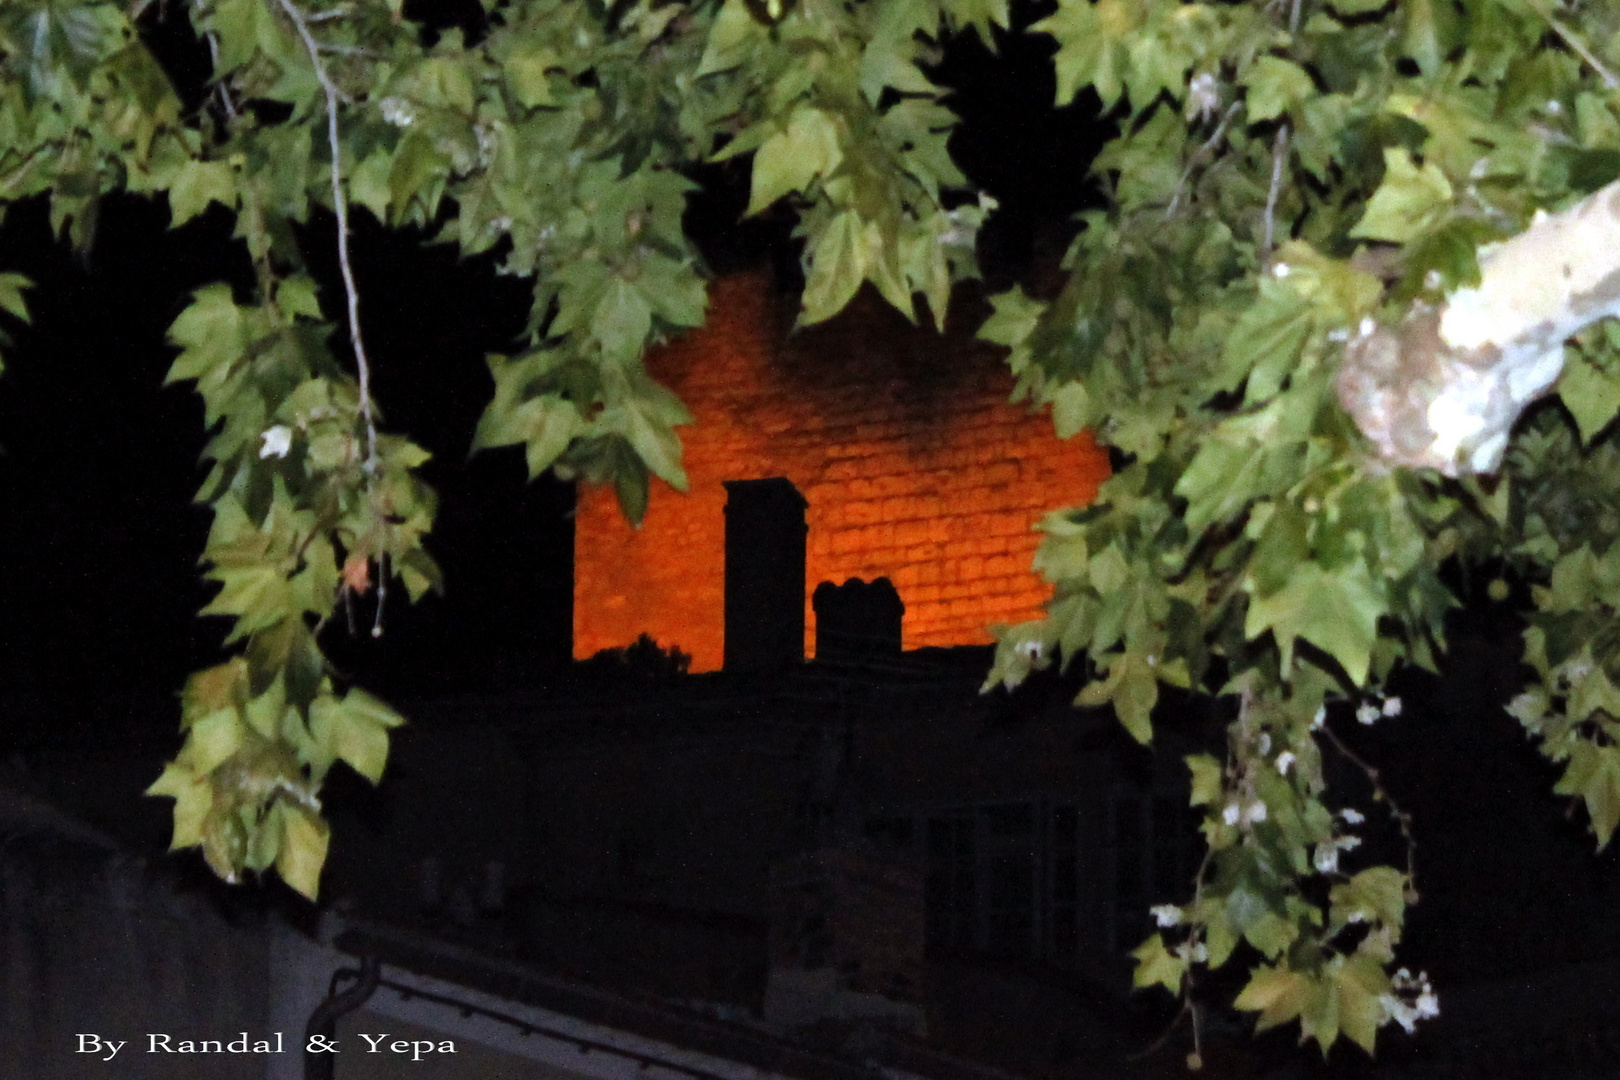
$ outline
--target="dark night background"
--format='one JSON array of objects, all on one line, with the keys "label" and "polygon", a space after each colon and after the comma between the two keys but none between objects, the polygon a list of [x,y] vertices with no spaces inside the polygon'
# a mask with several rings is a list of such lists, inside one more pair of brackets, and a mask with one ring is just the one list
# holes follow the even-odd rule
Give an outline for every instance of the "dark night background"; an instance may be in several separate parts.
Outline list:
[{"label": "dark night background", "polygon": [[[172,232],[162,202],[114,196],[102,208],[93,248],[79,255],[51,239],[43,199],[13,206],[0,233],[0,267],[29,275],[32,325],[14,326],[0,395],[0,502],[0,621],[9,629],[0,658],[0,700],[8,702],[7,741],[131,735],[130,722],[172,732],[168,700],[189,672],[217,660],[224,623],[195,616],[209,595],[196,566],[209,515],[190,501],[204,474],[196,458],[203,442],[200,401],[188,386],[161,386],[172,353],[163,336],[192,289],[221,278],[247,284],[245,257],[220,207]],[[528,311],[527,283],[495,274],[491,256],[462,261],[452,245],[425,247],[420,234],[382,229],[361,210],[355,244],[363,323],[386,427],[409,435],[435,455],[423,472],[442,500],[430,548],[446,569],[447,591],[416,606],[394,604],[382,640],[348,644],[328,635],[334,660],[385,696],[411,696],[470,685],[505,686],[545,678],[568,660],[571,619],[571,490],[547,477],[529,484],[517,450],[467,456],[471,433],[491,390],[484,354],[513,348]],[[976,183],[1003,203],[982,236],[987,276],[1000,285],[1023,273],[1042,237],[1063,233],[1065,218],[1087,200],[1085,169],[1100,132],[1084,105],[1055,111],[1047,42],[1031,35],[1005,35],[995,58],[974,38],[954,42],[940,72],[964,121],[952,147]],[[747,174],[734,167],[702,170],[706,191],[693,199],[688,220],[715,271],[767,258],[791,268],[796,258],[781,214],[743,223]],[[176,8],[176,15],[149,28],[155,44],[190,97],[200,55]],[[328,311],[339,295],[330,216],[317,217],[304,232],[306,257],[325,289]],[[444,4],[419,13],[443,23],[476,24],[476,5]]]},{"label": "dark night background", "polygon": [[[51,240],[41,200],[12,207],[0,232],[0,268],[29,275],[32,325],[12,326],[0,402],[0,752],[105,751],[125,744],[156,761],[178,748],[176,692],[190,671],[218,661],[224,623],[195,616],[209,595],[196,562],[208,527],[208,512],[190,501],[201,480],[202,407],[189,386],[161,386],[171,355],[163,335],[192,289],[221,278],[242,279],[246,261],[220,208],[173,232],[163,203],[119,197],[104,206],[94,246],[82,256]],[[529,484],[516,449],[468,457],[469,438],[492,387],[483,356],[512,348],[527,315],[527,283],[495,274],[491,258],[460,260],[452,246],[422,247],[420,235],[381,230],[362,212],[355,244],[364,327],[386,425],[434,453],[423,473],[442,499],[430,547],[446,570],[446,595],[391,607],[382,639],[343,642],[336,626],[326,641],[337,664],[383,698],[398,701],[465,689],[508,689],[547,683],[564,673],[570,653],[573,489],[548,478]],[[1553,964],[1620,951],[1615,931],[1588,918],[1595,902],[1618,898],[1615,855],[1593,856],[1583,823],[1549,794],[1554,777],[1499,708],[1516,683],[1517,628],[1502,608],[1476,603],[1456,623],[1457,673],[1445,680],[1414,675],[1401,686],[1408,707],[1400,723],[1348,734],[1417,818],[1424,903],[1412,913],[1409,959],[1443,979],[1494,976],[1537,954]],[[1014,33],[991,55],[974,39],[953,42],[939,72],[963,121],[951,147],[974,182],[1002,203],[980,239],[987,276],[997,288],[1050,261],[1072,232],[1068,218],[1095,198],[1085,170],[1105,130],[1087,103],[1055,110],[1047,40]],[[734,168],[702,171],[708,190],[691,204],[691,226],[716,272],[762,259],[794,264],[783,218],[740,223],[747,177]],[[306,253],[333,309],[338,292],[329,216],[306,229]],[[195,71],[196,49],[174,20],[154,28],[175,71]],[[1527,919],[1525,880],[1508,887],[1517,866],[1541,906]],[[467,17],[466,8],[448,4],[433,13],[444,23]],[[1017,9],[1023,26],[1044,12],[1027,3]],[[1456,926],[1495,928],[1460,940]]]}]

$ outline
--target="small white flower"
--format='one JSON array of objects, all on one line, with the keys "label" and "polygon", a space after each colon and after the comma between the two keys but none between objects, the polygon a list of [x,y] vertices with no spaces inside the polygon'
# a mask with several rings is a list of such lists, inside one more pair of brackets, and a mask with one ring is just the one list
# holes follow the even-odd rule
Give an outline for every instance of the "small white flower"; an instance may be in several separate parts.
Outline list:
[{"label": "small white flower", "polygon": [[1195,119],[1202,121],[1209,119],[1219,109],[1220,101],[1218,81],[1214,74],[1206,71],[1198,73],[1190,80],[1185,108],[1185,117],[1189,122]]},{"label": "small white flower", "polygon": [[413,107],[410,102],[398,97],[391,96],[384,98],[378,102],[379,109],[384,120],[391,125],[402,128],[408,127],[414,122],[416,115]]},{"label": "small white flower", "polygon": [[1271,744],[1271,738],[1269,733],[1262,732],[1259,737],[1258,742],[1259,753],[1263,756],[1270,754]]},{"label": "small white flower", "polygon": [[[1407,969],[1403,968],[1395,973],[1391,980],[1392,993],[1381,996],[1379,1000],[1387,1019],[1392,1019],[1409,1033],[1413,1031],[1417,1020],[1436,1018],[1440,1013],[1438,999],[1425,972],[1413,977]],[[1399,995],[1410,994],[1414,991],[1418,992],[1409,1003]]]},{"label": "small white flower", "polygon": [[1352,825],[1358,825],[1364,822],[1364,815],[1356,809],[1347,807],[1340,812],[1340,815],[1345,822]]},{"label": "small white flower", "polygon": [[1174,954],[1181,959],[1188,960],[1194,963],[1205,963],[1208,959],[1208,952],[1207,947],[1202,941],[1195,944],[1188,942],[1182,942],[1174,950]]},{"label": "small white flower", "polygon": [[1314,851],[1313,862],[1316,870],[1321,874],[1337,873],[1339,866],[1339,851],[1338,846],[1331,844],[1318,844]]},{"label": "small white flower", "polygon": [[1392,994],[1385,994],[1380,997],[1379,1002],[1383,1009],[1386,1019],[1393,1020],[1398,1024],[1409,1034],[1414,1033],[1416,1016],[1415,1009],[1403,1002]]},{"label": "small white flower", "polygon": [[1364,317],[1358,325],[1358,336],[1363,337],[1371,335],[1377,327],[1375,320],[1370,317]]},{"label": "small white flower", "polygon": [[276,425],[261,433],[262,445],[259,455],[261,459],[272,457],[283,458],[289,453],[293,431],[285,425]]},{"label": "small white flower", "polygon": [[1338,343],[1342,343],[1348,340],[1349,336],[1349,332],[1347,328],[1342,327],[1329,331],[1326,337],[1331,342]]},{"label": "small white flower", "polygon": [[1547,101],[1545,111],[1550,115],[1557,116],[1562,114],[1562,106],[1560,102],[1555,99]]},{"label": "small white flower", "polygon": [[1291,751],[1285,751],[1277,757],[1275,764],[1279,773],[1286,776],[1291,768],[1296,762],[1296,755]]},{"label": "small white flower", "polygon": [[1352,850],[1361,845],[1361,840],[1360,836],[1350,835],[1346,835],[1338,838],[1334,841],[1335,846],[1340,850]]},{"label": "small white flower", "polygon": [[1439,289],[1443,281],[1442,276],[1438,270],[1434,269],[1430,269],[1425,273],[1424,280],[1425,287],[1432,290]]},{"label": "small white flower", "polygon": [[1267,804],[1260,800],[1255,800],[1247,805],[1242,812],[1242,819],[1245,824],[1250,824],[1266,821],[1268,814]]},{"label": "small white flower", "polygon": [[478,148],[478,162],[481,167],[487,168],[494,162],[499,146],[499,138],[495,130],[482,124],[473,126]]},{"label": "small white flower", "polygon": [[1326,706],[1322,705],[1316,710],[1311,723],[1311,727],[1313,730],[1322,728],[1324,724],[1326,715]]},{"label": "small white flower", "polygon": [[1382,716],[1390,718],[1400,717],[1403,705],[1401,698],[1397,697],[1391,697],[1384,702],[1382,708]]},{"label": "small white flower", "polygon": [[1286,262],[1279,262],[1274,266],[1273,271],[1274,276],[1280,279],[1288,277],[1291,272],[1291,268]]},{"label": "small white flower", "polygon": [[1222,813],[1223,821],[1230,826],[1237,825],[1242,815],[1242,810],[1238,804],[1234,802],[1226,805]]},{"label": "small white flower", "polygon": [[1166,928],[1177,926],[1182,922],[1183,914],[1180,908],[1175,905],[1164,904],[1155,906],[1150,909],[1150,913],[1159,927]]},{"label": "small white flower", "polygon": [[1359,723],[1366,725],[1372,725],[1383,715],[1379,707],[1371,703],[1364,703],[1356,710],[1356,717]]}]

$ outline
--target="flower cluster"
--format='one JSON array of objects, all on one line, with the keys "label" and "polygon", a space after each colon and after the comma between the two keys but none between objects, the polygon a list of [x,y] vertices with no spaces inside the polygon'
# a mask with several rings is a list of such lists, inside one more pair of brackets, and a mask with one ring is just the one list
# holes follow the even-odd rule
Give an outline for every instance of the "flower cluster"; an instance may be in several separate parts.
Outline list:
[{"label": "flower cluster", "polygon": [[1381,996],[1380,1003],[1384,1008],[1386,1020],[1392,1020],[1398,1024],[1408,1033],[1412,1033],[1418,1020],[1431,1019],[1439,1016],[1439,1002],[1425,971],[1414,976],[1404,966],[1391,977],[1391,993]]}]

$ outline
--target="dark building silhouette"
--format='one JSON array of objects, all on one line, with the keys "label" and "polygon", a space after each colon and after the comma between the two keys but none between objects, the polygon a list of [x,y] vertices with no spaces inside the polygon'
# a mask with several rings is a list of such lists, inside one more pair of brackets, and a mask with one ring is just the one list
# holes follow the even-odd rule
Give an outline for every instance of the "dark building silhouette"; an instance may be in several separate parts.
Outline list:
[{"label": "dark building silhouette", "polygon": [[803,583],[805,578],[806,502],[795,486],[785,478],[726,481],[727,502],[725,507],[724,668],[733,671],[764,671],[802,661],[804,632]]},{"label": "dark building silhouette", "polygon": [[888,656],[898,656],[902,650],[902,631],[905,606],[891,580],[883,577],[869,583],[853,577],[840,586],[828,581],[817,586],[812,597],[816,619],[816,656],[818,660],[849,662]]}]

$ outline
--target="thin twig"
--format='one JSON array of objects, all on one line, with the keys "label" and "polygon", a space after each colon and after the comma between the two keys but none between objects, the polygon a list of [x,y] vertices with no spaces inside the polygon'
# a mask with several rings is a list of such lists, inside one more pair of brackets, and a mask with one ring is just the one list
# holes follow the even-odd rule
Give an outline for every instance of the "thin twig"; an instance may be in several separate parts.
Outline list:
[{"label": "thin twig", "polygon": [[310,13],[305,16],[306,23],[318,23],[343,18],[353,13],[353,6],[349,4],[342,4],[320,12]]},{"label": "thin twig", "polygon": [[1584,62],[1590,66],[1603,82],[1607,89],[1612,90],[1620,89],[1620,78],[1607,68],[1585,43],[1583,39],[1549,9],[1538,3],[1532,3],[1532,8],[1537,11],[1572,51],[1579,55]]},{"label": "thin twig", "polygon": [[1289,125],[1285,122],[1278,129],[1273,146],[1271,179],[1264,214],[1264,235],[1260,255],[1264,258],[1272,251],[1274,244],[1274,220],[1276,207],[1280,196],[1284,166],[1288,156],[1291,130]]},{"label": "thin twig", "polygon": [[1166,219],[1173,216],[1183,195],[1193,170],[1211,156],[1241,106],[1241,102],[1233,102],[1223,115],[1212,135],[1190,156],[1187,164],[1177,183],[1165,212]]},{"label": "thin twig", "polygon": [[[231,97],[225,80],[221,79],[215,86],[216,93],[227,116],[230,120],[235,120],[238,115],[234,102]],[[210,53],[212,65],[217,78],[219,62],[219,48],[217,34],[211,31],[205,34]]]},{"label": "thin twig", "polygon": [[[327,111],[327,131],[331,161],[331,187],[337,226],[339,264],[345,292],[350,339],[357,369],[359,410],[366,437],[366,458],[362,466],[368,486],[376,496],[375,482],[380,465],[374,409],[370,386],[370,367],[363,340],[359,316],[359,294],[353,272],[350,252],[348,207],[343,187],[342,160],[338,124],[339,105],[343,98],[321,59],[321,47],[312,34],[303,14],[291,0],[278,0],[281,7],[293,23],[303,43],[326,99]],[[387,565],[384,556],[379,555],[379,585],[377,606],[372,631],[372,637],[380,636],[386,590]]]},{"label": "thin twig", "polygon": [[340,269],[345,291],[350,335],[358,376],[359,408],[367,439],[367,459],[363,466],[368,474],[374,474],[378,466],[377,435],[370,389],[370,373],[359,321],[359,295],[351,265],[347,200],[343,188],[341,149],[338,128],[339,104],[343,97],[321,60],[321,47],[311,33],[302,13],[290,0],[279,0],[279,4],[294,24],[310,58],[327,103],[327,134],[332,161],[331,182],[337,226]]},{"label": "thin twig", "polygon": [[[1141,1050],[1127,1054],[1124,1060],[1134,1063],[1151,1057],[1164,1047],[1180,1028],[1183,1020],[1190,1016],[1195,1016],[1193,1007],[1189,999],[1184,997],[1181,1007],[1161,1034],[1151,1043]],[[1194,1020],[1196,1032],[1196,1017]]]},{"label": "thin twig", "polygon": [[339,56],[358,57],[372,59],[382,59],[382,53],[368,47],[330,43],[326,43],[319,46],[322,52]]},{"label": "thin twig", "polygon": [[378,554],[377,598],[373,623],[370,633],[373,638],[379,638],[383,632],[383,616],[386,603],[388,575],[387,554],[383,552]]},{"label": "thin twig", "polygon": [[1412,818],[1410,814],[1402,810],[1382,785],[1379,770],[1349,748],[1336,733],[1324,723],[1319,729],[1341,756],[1360,769],[1367,777],[1372,786],[1374,800],[1382,802],[1388,806],[1391,818],[1395,821],[1407,847],[1407,873],[1408,903],[1416,903],[1418,896],[1416,885],[1416,842],[1411,830]]}]

